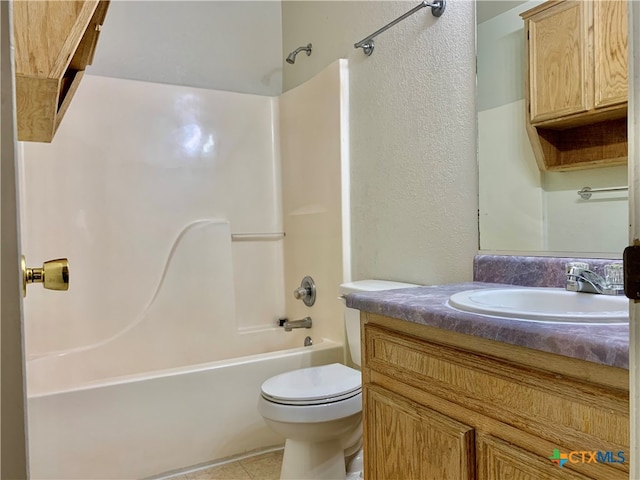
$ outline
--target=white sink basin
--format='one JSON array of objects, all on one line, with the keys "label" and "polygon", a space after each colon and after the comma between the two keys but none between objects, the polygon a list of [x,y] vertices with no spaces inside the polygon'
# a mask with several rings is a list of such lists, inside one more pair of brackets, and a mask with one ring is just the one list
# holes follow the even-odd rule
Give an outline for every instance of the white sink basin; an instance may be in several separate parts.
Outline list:
[{"label": "white sink basin", "polygon": [[628,299],[624,296],[614,296],[584,293],[570,292],[563,289],[551,288],[532,288],[504,288],[469,290],[452,295],[449,300],[449,305],[454,308],[468,312],[524,320],[554,323],[625,323],[629,322],[628,313]]}]

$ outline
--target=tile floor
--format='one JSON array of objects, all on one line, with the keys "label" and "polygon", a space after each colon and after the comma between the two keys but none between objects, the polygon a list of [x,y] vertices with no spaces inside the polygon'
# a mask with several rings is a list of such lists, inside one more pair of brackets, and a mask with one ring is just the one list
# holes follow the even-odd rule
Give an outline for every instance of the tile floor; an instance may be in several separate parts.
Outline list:
[{"label": "tile floor", "polygon": [[198,471],[173,477],[169,480],[278,480],[280,477],[280,471],[282,460],[283,450],[279,450],[264,454],[243,459]]}]

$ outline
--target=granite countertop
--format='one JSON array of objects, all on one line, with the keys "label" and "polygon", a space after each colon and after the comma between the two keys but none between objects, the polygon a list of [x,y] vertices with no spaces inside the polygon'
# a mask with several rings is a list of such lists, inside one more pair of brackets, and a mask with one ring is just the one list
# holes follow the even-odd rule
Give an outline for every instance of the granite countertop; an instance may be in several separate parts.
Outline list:
[{"label": "granite countertop", "polygon": [[605,365],[629,369],[629,325],[593,325],[553,324],[493,317],[469,313],[454,309],[447,305],[447,300],[452,294],[471,289],[494,288],[517,288],[519,286],[479,282],[464,283],[352,294],[347,295],[346,302],[348,307],[442,329],[538,350],[562,355]]}]

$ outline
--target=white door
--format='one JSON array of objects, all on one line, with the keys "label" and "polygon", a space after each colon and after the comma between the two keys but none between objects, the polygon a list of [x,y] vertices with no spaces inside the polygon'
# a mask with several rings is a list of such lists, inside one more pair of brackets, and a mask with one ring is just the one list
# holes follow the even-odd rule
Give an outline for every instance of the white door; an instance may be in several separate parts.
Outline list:
[{"label": "white door", "polygon": [[[630,47],[629,64],[629,79],[630,91],[628,117],[629,141],[629,207],[631,227],[630,232],[630,244],[640,243],[640,130],[640,65],[640,2],[629,1],[629,43]],[[630,310],[630,417],[631,427],[630,476],[632,480],[640,479],[640,429],[638,425],[640,405],[640,384],[638,377],[640,370],[640,350],[638,346],[640,342],[640,303],[631,303]]]},{"label": "white door", "polygon": [[27,479],[28,465],[26,450],[26,422],[22,328],[22,300],[21,296],[19,230],[16,178],[16,151],[13,84],[13,60],[11,42],[11,29],[10,2],[0,0],[0,177],[0,351],[0,478]]}]

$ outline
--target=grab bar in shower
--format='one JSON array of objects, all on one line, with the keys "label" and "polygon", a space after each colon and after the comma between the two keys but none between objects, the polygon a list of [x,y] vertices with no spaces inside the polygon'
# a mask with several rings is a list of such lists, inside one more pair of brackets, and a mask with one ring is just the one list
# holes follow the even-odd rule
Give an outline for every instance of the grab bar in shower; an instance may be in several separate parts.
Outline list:
[{"label": "grab bar in shower", "polygon": [[581,198],[583,200],[589,200],[593,193],[611,192],[622,191],[628,191],[628,186],[619,187],[603,188],[593,189],[587,186],[582,188],[581,190],[577,191],[577,193]]},{"label": "grab bar in shower", "polygon": [[241,233],[231,234],[232,241],[271,241],[280,239],[285,237],[285,232],[275,232],[273,233]]},{"label": "grab bar in shower", "polygon": [[372,34],[366,37],[362,40],[354,44],[354,48],[362,48],[366,56],[370,56],[373,52],[375,46],[373,39],[377,36],[398,23],[408,17],[412,15],[419,10],[426,7],[431,7],[432,16],[439,17],[443,14],[446,7],[446,0],[437,0],[432,3],[425,0],[420,4],[396,19],[389,23]]}]

